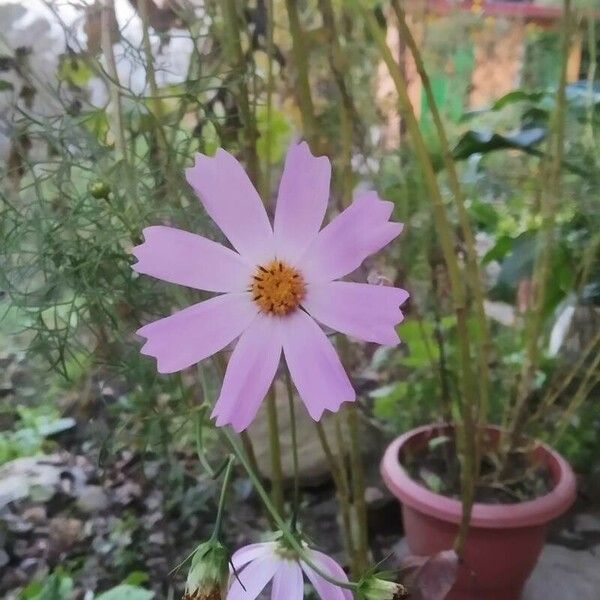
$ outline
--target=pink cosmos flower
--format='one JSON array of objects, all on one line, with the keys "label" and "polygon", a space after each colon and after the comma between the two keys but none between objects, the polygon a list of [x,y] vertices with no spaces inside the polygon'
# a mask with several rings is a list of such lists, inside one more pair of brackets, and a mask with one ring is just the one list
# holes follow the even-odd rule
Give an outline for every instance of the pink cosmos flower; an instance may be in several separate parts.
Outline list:
[{"label": "pink cosmos flower", "polygon": [[331,170],[329,159],[312,155],[306,142],[290,147],[284,164],[273,228],[260,198],[237,159],[220,148],[214,157],[197,154],[195,165],[186,171],[187,180],[199,196],[203,206],[237,251],[197,235],[168,226],[155,226],[144,229],[145,242],[132,250],[138,261],[133,270],[173,283],[220,294],[145,326],[136,333],[148,339],[140,352],[156,358],[160,374],[180,371],[216,353],[239,337],[226,371],[221,391],[212,414],[218,426],[229,424],[238,432],[246,428],[252,421],[276,373],[282,351],[296,387],[313,420],[319,420],[324,410],[337,411],[342,403],[355,400],[355,393],[334,349],[318,323],[359,339],[393,346],[399,342],[395,327],[404,317],[399,307],[409,295],[404,289],[335,280],[357,269],[366,257],[382,248],[400,233],[403,225],[388,221],[394,205],[379,199],[374,191],[361,193],[347,209],[320,231],[328,201]]},{"label": "pink cosmos flower", "polygon": [[[272,579],[271,600],[302,600],[304,596],[303,572],[305,574],[319,596],[323,600],[352,600],[353,596],[349,590],[330,583],[304,562],[296,558],[276,542],[269,542],[249,545],[237,551],[232,557],[232,563],[237,575],[232,574],[227,600],[255,600]],[[341,566],[328,556],[315,550],[307,549],[312,563],[336,580],[347,582],[347,577]]]}]

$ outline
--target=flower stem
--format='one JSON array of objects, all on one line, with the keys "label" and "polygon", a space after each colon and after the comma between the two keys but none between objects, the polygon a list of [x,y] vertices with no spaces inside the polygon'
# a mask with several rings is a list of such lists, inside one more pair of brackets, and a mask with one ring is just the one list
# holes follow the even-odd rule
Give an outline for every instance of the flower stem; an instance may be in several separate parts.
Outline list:
[{"label": "flower stem", "polygon": [[352,479],[352,502],[357,524],[357,536],[356,561],[359,572],[363,572],[368,566],[369,547],[368,536],[367,514],[365,498],[365,484],[363,463],[362,461],[358,419],[358,413],[355,403],[344,408],[347,419],[350,439],[349,448],[350,460]]},{"label": "flower stem", "polygon": [[271,479],[272,485],[271,492],[274,504],[279,512],[283,514],[284,507],[283,484],[283,477],[281,459],[281,448],[279,436],[278,416],[275,395],[274,383],[268,392],[267,399],[268,432],[271,469]]},{"label": "flower stem", "polygon": [[233,452],[246,471],[256,491],[268,512],[289,545],[308,566],[328,582],[341,588],[353,590],[359,587],[357,583],[350,581],[342,581],[335,578],[325,572],[317,565],[313,561],[306,551],[303,545],[297,538],[297,534],[291,531],[283,519],[280,512],[276,509],[264,487],[263,487],[257,474],[251,467],[247,459],[241,450],[234,435],[227,428],[220,428],[219,432],[225,439],[231,447]]},{"label": "flower stem", "polygon": [[323,426],[321,422],[317,421],[315,425],[319,439],[329,465],[336,489],[337,498],[340,506],[343,529],[344,544],[346,549],[347,554],[351,562],[351,567],[352,573],[355,578],[359,576],[360,572],[356,561],[356,557],[354,545],[354,537],[352,525],[350,495],[341,448],[338,447],[337,458],[333,453]]},{"label": "flower stem", "polygon": [[235,458],[233,455],[229,455],[227,459],[227,463],[224,474],[220,497],[218,507],[217,515],[212,536],[213,539],[219,539],[222,523],[227,492],[231,477]]},{"label": "flower stem", "polygon": [[288,400],[290,416],[290,425],[292,448],[293,469],[294,483],[292,509],[292,522],[291,520],[292,531],[296,531],[297,520],[299,512],[299,477],[298,454],[297,433],[295,411],[293,389],[289,370],[286,365],[285,374],[285,378]]}]

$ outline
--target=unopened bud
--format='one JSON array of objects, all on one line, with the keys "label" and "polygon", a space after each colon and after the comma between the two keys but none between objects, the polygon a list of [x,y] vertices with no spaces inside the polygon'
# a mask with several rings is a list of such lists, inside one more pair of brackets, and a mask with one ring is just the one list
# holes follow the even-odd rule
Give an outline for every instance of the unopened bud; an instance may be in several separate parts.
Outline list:
[{"label": "unopened bud", "polygon": [[408,590],[401,584],[377,578],[378,577],[371,577],[365,581],[362,587],[363,596],[365,600],[402,600],[408,597]]},{"label": "unopened bud", "polygon": [[110,187],[104,182],[100,180],[92,182],[88,185],[88,191],[94,198],[99,199],[104,199],[108,198],[110,191]]},{"label": "unopened bud", "polygon": [[222,544],[216,540],[210,540],[198,546],[192,558],[192,563],[188,575],[183,600],[224,600],[226,596],[228,573],[228,554]]}]

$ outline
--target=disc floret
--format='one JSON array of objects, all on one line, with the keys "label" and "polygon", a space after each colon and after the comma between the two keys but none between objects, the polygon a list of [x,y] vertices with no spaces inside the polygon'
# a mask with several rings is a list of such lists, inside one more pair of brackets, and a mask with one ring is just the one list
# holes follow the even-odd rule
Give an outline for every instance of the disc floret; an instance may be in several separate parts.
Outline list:
[{"label": "disc floret", "polygon": [[257,303],[263,313],[272,314],[278,316],[286,315],[298,307],[305,295],[305,283],[299,271],[294,267],[287,264],[281,260],[277,259],[258,267],[251,280],[250,291],[252,295],[253,301]]}]

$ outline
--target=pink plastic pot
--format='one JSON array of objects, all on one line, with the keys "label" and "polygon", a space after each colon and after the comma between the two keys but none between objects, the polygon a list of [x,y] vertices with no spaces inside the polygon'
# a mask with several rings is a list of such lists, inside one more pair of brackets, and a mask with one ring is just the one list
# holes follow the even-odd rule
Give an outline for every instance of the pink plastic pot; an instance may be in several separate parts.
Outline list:
[{"label": "pink plastic pot", "polygon": [[[540,443],[532,453],[532,459],[545,462],[549,467],[555,486],[551,492],[534,500],[510,505],[484,504],[476,503],[473,508],[471,524],[464,551],[464,560],[460,567],[456,584],[448,596],[447,600],[519,600],[524,585],[536,563],[544,543],[547,523],[566,511],[575,499],[576,485],[574,473],[562,457],[547,446]],[[425,446],[430,439],[449,430],[438,426],[425,426],[411,431],[396,439],[386,450],[381,465],[381,473],[388,489],[401,501],[404,527],[410,552],[415,555],[426,556],[451,548],[456,536],[461,515],[461,503],[457,500],[433,493],[412,479],[400,464],[399,456],[408,449],[414,449]],[[490,438],[498,438],[498,429],[489,428]]]}]

